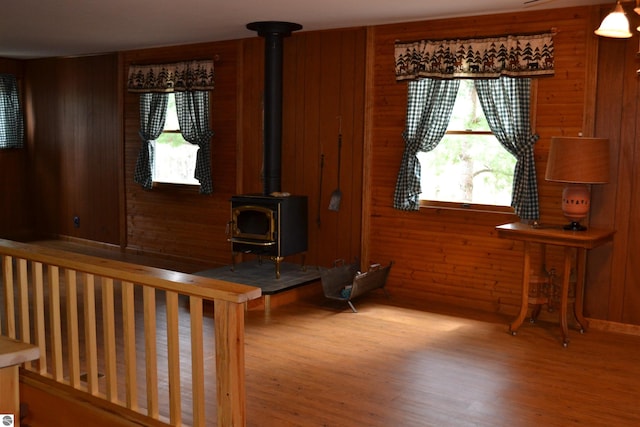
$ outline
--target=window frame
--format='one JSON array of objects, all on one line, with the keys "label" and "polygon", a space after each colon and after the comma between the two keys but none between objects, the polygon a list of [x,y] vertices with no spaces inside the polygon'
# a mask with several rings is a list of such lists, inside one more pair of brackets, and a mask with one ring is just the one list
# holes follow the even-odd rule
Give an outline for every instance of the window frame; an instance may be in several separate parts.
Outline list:
[{"label": "window frame", "polygon": [[[455,211],[463,211],[483,213],[510,214],[515,214],[515,210],[512,206],[480,204],[461,202],[441,201],[426,199],[419,199],[419,209],[435,209]],[[532,133],[536,133],[536,114],[538,83],[538,79],[531,79],[530,94],[530,98],[529,119]],[[466,134],[485,135],[495,135],[490,131],[477,131],[454,130],[445,132],[445,135],[462,135]]]},{"label": "window frame", "polygon": [[[201,185],[199,181],[195,180],[197,182],[190,183],[180,182],[158,181],[155,180],[155,169],[158,152],[155,148],[155,144],[157,144],[157,140],[154,141],[154,167],[152,171],[152,187],[156,189],[186,189],[199,191]],[[182,134],[178,124],[178,128],[174,129],[163,129],[162,134]],[[175,104],[175,93],[172,92],[167,94],[174,99],[174,106]],[[165,113],[165,125],[168,112],[168,104]],[[186,144],[192,144],[182,138]],[[194,165],[194,173],[195,171],[195,163]]]}]

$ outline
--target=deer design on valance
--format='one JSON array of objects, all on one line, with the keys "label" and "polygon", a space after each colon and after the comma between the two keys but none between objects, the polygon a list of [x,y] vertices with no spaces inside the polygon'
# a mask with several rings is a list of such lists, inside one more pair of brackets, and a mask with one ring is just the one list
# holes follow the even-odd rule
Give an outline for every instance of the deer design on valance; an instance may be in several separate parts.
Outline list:
[{"label": "deer design on valance", "polygon": [[446,79],[469,78],[496,78],[501,76],[518,77],[533,77],[552,76],[554,72],[554,55],[553,32],[529,35],[510,35],[498,37],[449,40],[423,40],[411,42],[395,42],[395,62],[396,80],[416,80],[422,78],[442,78]]}]

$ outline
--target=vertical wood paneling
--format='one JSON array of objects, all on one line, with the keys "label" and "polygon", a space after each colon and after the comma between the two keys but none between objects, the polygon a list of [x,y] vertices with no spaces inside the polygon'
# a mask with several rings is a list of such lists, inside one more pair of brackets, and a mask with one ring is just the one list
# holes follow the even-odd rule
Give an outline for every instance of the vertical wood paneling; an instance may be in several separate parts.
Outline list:
[{"label": "vertical wood paneling", "polygon": [[[585,299],[587,313],[597,318],[623,323],[640,324],[640,293],[636,284],[640,282],[640,271],[635,255],[640,249],[640,231],[638,227],[640,202],[638,183],[640,179],[640,151],[636,147],[640,133],[639,106],[640,86],[636,71],[640,65],[640,61],[636,55],[638,47],[638,36],[636,32],[630,40],[598,39],[599,44],[595,130],[597,135],[609,138],[611,147],[611,169],[609,184],[594,186],[591,219],[592,223],[613,228],[617,231],[613,243],[590,253],[588,260],[590,268],[587,273],[590,286]],[[640,24],[640,20],[636,14],[629,14],[633,29]],[[602,8],[596,20],[608,12]]]},{"label": "vertical wood paneling", "polygon": [[[119,244],[119,183],[121,147],[121,120],[119,116],[117,81],[117,55],[101,55],[76,58],[32,60],[26,63],[25,79],[26,93],[32,118],[29,135],[32,151],[29,164],[34,188],[32,199],[36,207],[39,232],[48,235],[63,235],[115,244]],[[80,219],[80,228],[74,227],[73,219],[77,215]]]},{"label": "vertical wood paneling", "polygon": [[[308,220],[309,226],[307,263],[328,266],[337,258],[351,259],[360,255],[363,133],[364,105],[364,65],[366,32],[363,28],[330,31],[296,33],[284,39],[283,98],[282,191],[308,196],[309,210]],[[262,135],[246,124],[242,144],[243,192],[261,192]],[[254,85],[255,73],[262,72],[263,53],[254,54],[258,48],[263,49],[263,39],[256,38],[243,41],[243,49],[253,55],[244,54],[246,71],[243,83]],[[342,121],[343,144],[340,185],[342,193],[341,206],[338,212],[328,210],[331,194],[337,187],[338,133],[340,129],[340,117]],[[261,117],[261,85],[244,92],[244,118]],[[323,153],[325,157],[321,195],[320,190],[320,158]]]}]

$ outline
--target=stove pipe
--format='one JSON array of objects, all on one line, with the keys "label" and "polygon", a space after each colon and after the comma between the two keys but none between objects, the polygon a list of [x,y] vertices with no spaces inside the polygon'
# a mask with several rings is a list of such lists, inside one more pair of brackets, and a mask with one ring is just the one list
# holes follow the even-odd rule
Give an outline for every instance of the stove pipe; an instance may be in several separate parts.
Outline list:
[{"label": "stove pipe", "polygon": [[273,21],[252,22],[246,26],[249,30],[257,31],[258,35],[265,38],[265,60],[264,93],[263,168],[264,172],[263,195],[267,196],[274,192],[281,192],[282,113],[282,86],[283,80],[282,76],[283,60],[283,38],[291,35],[292,32],[302,29],[301,24]]}]

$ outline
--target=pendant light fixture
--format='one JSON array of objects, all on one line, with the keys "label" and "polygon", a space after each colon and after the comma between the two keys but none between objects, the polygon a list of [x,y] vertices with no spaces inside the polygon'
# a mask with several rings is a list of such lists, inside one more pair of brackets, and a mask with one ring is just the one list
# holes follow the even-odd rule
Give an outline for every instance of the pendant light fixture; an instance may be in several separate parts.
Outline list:
[{"label": "pendant light fixture", "polygon": [[[618,0],[613,11],[604,18],[599,28],[595,30],[595,34],[600,36],[614,38],[629,38],[633,35],[630,30],[630,26],[629,21],[619,0]],[[640,12],[640,7],[636,7],[635,11]]]},{"label": "pendant light fixture", "polygon": [[[617,0],[615,8],[603,20],[599,28],[593,32],[600,36],[612,38],[628,38],[632,37],[629,20],[621,3],[630,3],[634,0]],[[637,14],[640,15],[640,0],[635,0],[636,7],[632,10]],[[640,25],[636,30],[640,31]]]}]

